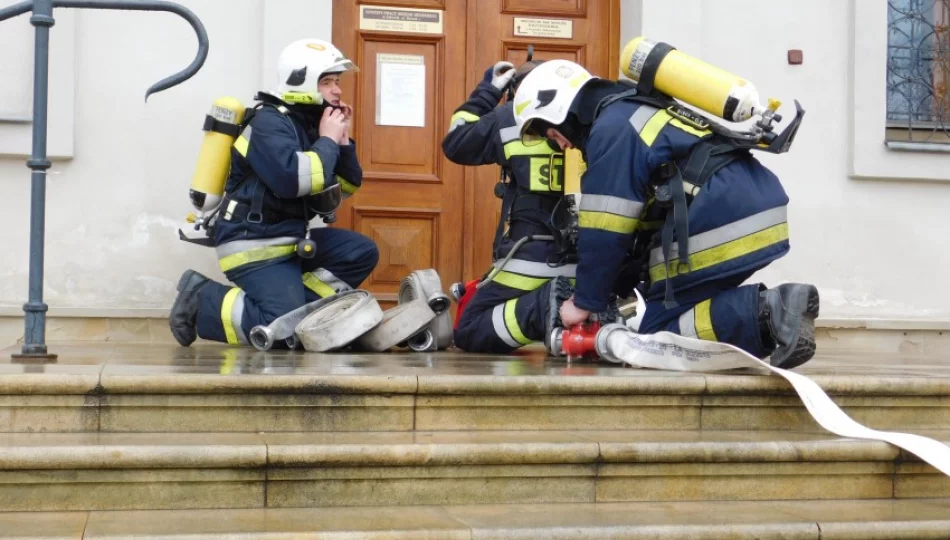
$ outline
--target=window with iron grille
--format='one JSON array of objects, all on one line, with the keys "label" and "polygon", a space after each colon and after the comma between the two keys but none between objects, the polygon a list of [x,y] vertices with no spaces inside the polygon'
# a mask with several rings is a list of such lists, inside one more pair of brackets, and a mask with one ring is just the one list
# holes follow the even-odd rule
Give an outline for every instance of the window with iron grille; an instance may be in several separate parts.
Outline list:
[{"label": "window with iron grille", "polygon": [[887,118],[887,141],[950,144],[950,100],[947,95],[950,82],[950,0],[888,0]]}]

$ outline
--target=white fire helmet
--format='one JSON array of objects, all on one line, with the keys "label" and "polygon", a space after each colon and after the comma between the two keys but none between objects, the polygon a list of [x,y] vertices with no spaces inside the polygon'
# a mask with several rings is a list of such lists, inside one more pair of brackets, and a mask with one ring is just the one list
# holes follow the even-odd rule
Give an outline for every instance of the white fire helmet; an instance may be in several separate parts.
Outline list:
[{"label": "white fire helmet", "polygon": [[303,39],[291,43],[282,51],[278,60],[278,84],[275,95],[287,103],[311,104],[318,105],[323,103],[323,98],[318,90],[318,82],[323,75],[348,71],[359,71],[356,65],[344,56],[340,50],[330,43],[317,39]]},{"label": "white fire helmet", "polygon": [[547,61],[534,68],[522,81],[515,95],[514,108],[516,123],[525,144],[537,144],[544,141],[543,133],[540,137],[526,132],[534,121],[539,120],[555,125],[563,123],[566,119],[573,101],[583,87],[592,80],[598,79],[581,66],[568,60],[557,59]]}]

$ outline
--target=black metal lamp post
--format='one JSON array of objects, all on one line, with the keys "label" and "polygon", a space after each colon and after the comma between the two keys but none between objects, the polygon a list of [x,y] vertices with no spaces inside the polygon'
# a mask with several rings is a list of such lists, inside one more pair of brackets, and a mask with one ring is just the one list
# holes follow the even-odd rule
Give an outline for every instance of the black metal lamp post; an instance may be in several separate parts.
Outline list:
[{"label": "black metal lamp post", "polygon": [[35,28],[32,155],[27,164],[32,171],[30,239],[29,300],[24,306],[25,318],[25,334],[21,353],[12,355],[15,361],[54,362],[57,356],[49,353],[45,342],[46,314],[48,307],[43,301],[46,184],[46,170],[52,166],[47,157],[47,131],[49,40],[49,30],[54,25],[53,8],[101,9],[172,12],[187,20],[195,30],[199,44],[198,54],[192,63],[184,70],[160,81],[147,90],[145,97],[146,101],[150,95],[180,84],[195,75],[203,65],[209,50],[207,34],[200,20],[190,10],[176,3],[157,0],[124,1],[112,0],[32,0],[18,3],[0,10],[0,22],[32,11],[31,23]]}]

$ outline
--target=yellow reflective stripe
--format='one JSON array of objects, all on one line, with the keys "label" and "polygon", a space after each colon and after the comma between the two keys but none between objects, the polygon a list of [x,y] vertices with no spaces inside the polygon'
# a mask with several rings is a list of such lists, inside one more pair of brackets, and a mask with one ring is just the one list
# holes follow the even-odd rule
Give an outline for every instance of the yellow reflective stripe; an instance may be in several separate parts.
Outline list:
[{"label": "yellow reflective stripe", "polygon": [[640,230],[658,230],[662,228],[665,222],[663,221],[640,221]]},{"label": "yellow reflective stripe", "polygon": [[604,212],[600,212],[580,211],[578,222],[580,228],[597,229],[623,234],[632,234],[636,229],[639,221],[636,219]]},{"label": "yellow reflective stripe", "polygon": [[672,120],[672,116],[665,110],[658,110],[650,119],[646,124],[640,133],[640,137],[647,146],[652,146],[663,127]]},{"label": "yellow reflective stripe", "polygon": [[310,194],[315,194],[323,191],[325,182],[322,161],[317,153],[312,151],[308,151],[303,153],[310,158],[310,177],[311,185]]},{"label": "yellow reflective stripe", "polygon": [[465,111],[458,111],[452,116],[450,120],[450,124],[454,124],[456,121],[461,120],[467,123],[472,122],[478,121],[480,117],[472,113]]},{"label": "yellow reflective stripe", "polygon": [[526,291],[534,291],[541,287],[552,278],[535,278],[509,272],[501,271],[492,278],[492,281],[516,289]]},{"label": "yellow reflective stripe", "polygon": [[[543,286],[553,278],[540,278],[525,276],[505,271],[501,271],[492,278],[491,281],[516,289],[528,292],[536,290]],[[576,278],[568,278],[572,285],[576,284]]]},{"label": "yellow reflective stripe", "polygon": [[547,160],[550,155],[558,152],[545,143],[543,143],[527,146],[520,140],[515,140],[504,145],[505,156],[509,159],[514,156],[545,156]]},{"label": "yellow reflective stripe", "polygon": [[[694,272],[747,255],[788,239],[788,223],[783,223],[697,253],[691,254],[689,260]],[[650,269],[650,278],[655,283],[668,278],[673,278],[680,274],[678,266],[678,258],[672,258],[669,262],[669,275],[665,264],[654,265]]]},{"label": "yellow reflective stripe", "polygon": [[242,133],[235,141],[233,145],[240,155],[246,158],[249,146],[249,142]]},{"label": "yellow reflective stripe", "polygon": [[229,345],[236,345],[240,343],[232,321],[232,312],[234,304],[241,291],[239,288],[231,288],[225,296],[221,308],[221,318],[224,331]]},{"label": "yellow reflective stripe", "polygon": [[349,182],[341,176],[336,175],[336,179],[341,188],[342,193],[352,194],[356,192],[359,188],[359,187]]},{"label": "yellow reflective stripe", "polygon": [[332,296],[337,293],[332,288],[318,278],[313,273],[309,272],[304,274],[303,275],[303,282],[306,287],[322,298],[326,298]]},{"label": "yellow reflective stripe", "polygon": [[295,245],[277,246],[254,249],[226,256],[219,259],[219,265],[222,271],[226,272],[247,264],[278,258],[292,254],[297,250]]},{"label": "yellow reflective stripe", "polygon": [[512,338],[521,345],[526,345],[532,342],[532,340],[525,337],[518,323],[515,310],[517,299],[506,301],[504,313],[505,324]]},{"label": "yellow reflective stripe", "polygon": [[694,306],[695,314],[694,325],[697,337],[700,339],[710,341],[718,341],[717,337],[714,330],[711,318],[711,299],[708,299]]},{"label": "yellow reflective stripe", "polygon": [[707,135],[711,134],[711,130],[707,129],[703,130],[698,129],[683,122],[678,119],[673,118],[669,124],[683,131],[693,135],[701,138]]}]

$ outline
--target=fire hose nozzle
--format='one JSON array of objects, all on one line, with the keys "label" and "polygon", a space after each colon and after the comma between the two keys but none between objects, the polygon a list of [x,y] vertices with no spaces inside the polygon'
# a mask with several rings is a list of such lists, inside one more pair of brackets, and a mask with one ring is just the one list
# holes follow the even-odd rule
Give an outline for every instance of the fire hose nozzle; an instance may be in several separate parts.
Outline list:
[{"label": "fire hose nozzle", "polygon": [[251,329],[249,339],[254,347],[261,351],[266,351],[272,348],[275,340],[274,334],[272,330],[266,326],[258,325]]}]

